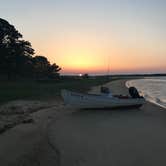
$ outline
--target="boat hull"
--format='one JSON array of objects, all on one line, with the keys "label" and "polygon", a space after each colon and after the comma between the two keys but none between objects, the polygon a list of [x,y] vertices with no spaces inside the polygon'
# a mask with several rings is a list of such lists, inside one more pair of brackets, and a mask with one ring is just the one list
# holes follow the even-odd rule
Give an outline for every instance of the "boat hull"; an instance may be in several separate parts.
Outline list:
[{"label": "boat hull", "polygon": [[109,108],[113,108],[130,107],[138,107],[142,106],[145,102],[145,99],[143,98],[123,98],[123,99],[116,97],[109,97],[105,95],[86,94],[85,94],[73,92],[66,90],[62,90],[61,94],[63,98],[66,105],[69,106],[81,109],[98,109],[105,108],[103,109]]}]

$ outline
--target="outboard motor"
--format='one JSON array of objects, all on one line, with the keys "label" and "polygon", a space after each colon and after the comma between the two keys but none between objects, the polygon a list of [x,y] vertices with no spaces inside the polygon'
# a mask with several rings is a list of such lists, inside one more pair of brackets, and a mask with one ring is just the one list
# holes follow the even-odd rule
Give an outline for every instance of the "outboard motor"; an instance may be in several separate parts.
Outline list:
[{"label": "outboard motor", "polygon": [[140,98],[141,97],[138,92],[136,88],[134,87],[130,87],[129,89],[129,93],[132,98]]}]

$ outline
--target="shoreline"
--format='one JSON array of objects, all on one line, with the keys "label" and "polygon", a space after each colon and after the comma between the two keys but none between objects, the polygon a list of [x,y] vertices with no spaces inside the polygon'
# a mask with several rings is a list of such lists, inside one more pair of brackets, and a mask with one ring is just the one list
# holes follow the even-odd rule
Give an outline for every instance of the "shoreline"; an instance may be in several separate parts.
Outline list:
[{"label": "shoreline", "polygon": [[[152,93],[151,91],[146,91],[144,87],[142,91],[142,89],[140,85],[137,85],[137,80],[135,79],[131,79],[133,80],[129,80],[126,82],[126,86],[127,88],[131,86],[135,86],[138,90],[141,95],[147,100],[145,101],[149,101],[149,102],[154,104],[165,109],[166,109],[166,105],[165,102],[162,101],[162,99],[160,99],[160,96],[155,96],[155,94],[154,92],[156,92],[158,93],[158,91],[155,91]],[[140,80],[147,80],[147,78],[143,78]],[[149,79],[151,80],[155,80],[155,81],[157,80],[153,78],[153,79],[148,78],[149,81]],[[160,81],[164,81],[166,80],[160,79],[158,80]],[[159,91],[159,94],[161,94],[161,91]],[[163,86],[162,89],[164,90]],[[154,88],[155,89],[158,87]],[[133,82],[134,80],[134,84]],[[146,87],[146,84],[145,85]],[[153,98],[152,96],[153,95]]]},{"label": "shoreline", "polygon": [[[166,145],[165,141],[166,137],[165,130],[166,125],[165,121],[166,117],[166,113],[163,108],[149,102],[146,102],[142,107],[130,109],[126,108],[117,110],[103,111],[105,110],[95,111],[78,111],[74,113],[57,120],[56,122],[52,122],[49,133],[50,137],[50,141],[52,145],[58,149],[61,166],[72,166],[76,164],[85,165],[94,165],[98,166],[103,165],[115,165],[119,166],[123,165],[134,166],[132,165],[138,166],[140,165],[145,166],[149,165],[153,166],[166,164],[166,160],[164,155],[166,152]],[[121,93],[128,94],[128,90],[125,84],[126,80],[120,80],[107,83],[106,86],[109,86],[114,94]],[[100,85],[96,87],[92,88],[91,93],[98,93]]]},{"label": "shoreline", "polygon": [[[20,163],[25,166],[32,165],[32,166],[43,165],[50,165],[48,166],[58,165],[58,159],[57,154],[59,153],[60,149],[57,148],[56,153],[53,148],[52,148],[48,139],[48,126],[58,119],[63,119],[64,115],[69,115],[73,112],[77,112],[77,110],[68,110],[64,108],[63,101],[60,100],[52,102],[52,106],[44,108],[40,110],[40,109],[36,112],[31,113],[32,118],[35,119],[33,123],[20,124],[8,130],[0,135],[0,146],[2,147],[0,153],[1,164],[4,166],[10,165],[13,166],[20,165]],[[104,85],[111,87],[110,88],[113,94],[121,93],[128,94],[128,90],[125,84],[126,80],[120,80],[112,81]],[[146,116],[150,114],[151,115],[159,116],[161,110],[163,109],[153,104],[147,102],[140,110],[145,113]],[[90,92],[99,92],[99,86],[92,88]]]}]

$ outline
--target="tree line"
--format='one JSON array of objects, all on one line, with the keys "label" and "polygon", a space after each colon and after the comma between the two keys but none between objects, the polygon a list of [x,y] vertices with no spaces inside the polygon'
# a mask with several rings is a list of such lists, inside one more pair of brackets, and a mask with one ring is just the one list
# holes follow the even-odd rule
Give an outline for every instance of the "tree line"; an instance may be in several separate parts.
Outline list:
[{"label": "tree line", "polygon": [[3,19],[0,18],[0,72],[1,78],[4,77],[8,79],[24,78],[39,79],[54,79],[58,77],[59,77],[59,71],[62,69],[55,63],[51,64],[45,56],[34,56],[35,52],[33,48],[32,47],[30,42],[23,39],[23,35],[12,25],[7,21]]}]

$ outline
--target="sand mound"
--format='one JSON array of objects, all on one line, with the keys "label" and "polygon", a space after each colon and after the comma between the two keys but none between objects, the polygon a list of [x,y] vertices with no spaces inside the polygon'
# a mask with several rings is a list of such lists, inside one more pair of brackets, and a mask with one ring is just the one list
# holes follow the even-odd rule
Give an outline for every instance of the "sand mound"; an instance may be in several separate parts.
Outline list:
[{"label": "sand mound", "polygon": [[48,104],[45,103],[40,101],[28,101],[22,100],[18,100],[16,101],[12,101],[5,104],[0,107],[0,114],[5,114],[9,115],[16,114],[20,114],[31,113],[40,109],[48,107]]},{"label": "sand mound", "polygon": [[34,122],[34,121],[31,114],[32,113],[45,108],[47,108],[51,105],[47,105],[49,104],[44,102],[38,101],[32,101],[19,100],[15,101],[12,101],[5,104],[0,107],[0,134],[8,129],[13,127],[21,123],[30,123]]}]

